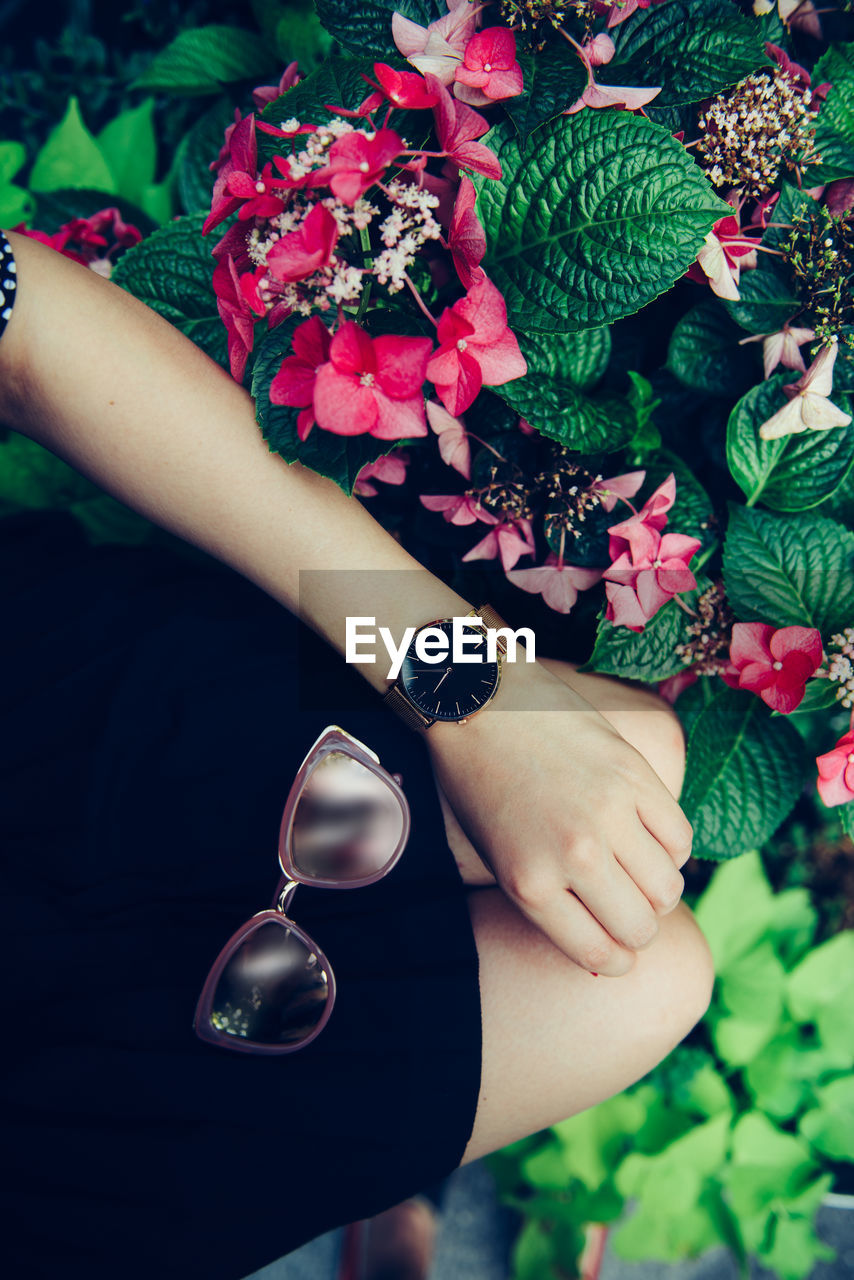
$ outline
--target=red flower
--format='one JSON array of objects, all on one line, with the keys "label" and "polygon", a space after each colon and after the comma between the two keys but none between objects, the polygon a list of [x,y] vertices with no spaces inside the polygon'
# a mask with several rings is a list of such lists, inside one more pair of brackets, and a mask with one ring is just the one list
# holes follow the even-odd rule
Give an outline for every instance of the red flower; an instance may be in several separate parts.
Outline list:
[{"label": "red flower", "polygon": [[433,511],[442,511],[446,521],[456,525],[469,525],[478,521],[488,524],[498,524],[498,518],[482,506],[479,495],[470,493],[452,495],[422,495],[419,500],[426,509]]},{"label": "red flower", "polygon": [[253,348],[255,316],[263,317],[265,308],[257,293],[257,273],[247,273],[240,275],[232,257],[228,256],[215,267],[212,280],[220,316],[227,330],[229,359],[231,375],[237,382],[242,382],[248,356]]},{"label": "red flower", "polygon": [[847,803],[854,800],[854,730],[849,730],[836,744],[830,752],[816,758],[819,776],[817,785],[822,801],[829,807]]},{"label": "red flower", "polygon": [[777,629],[767,624],[753,622],[733,624],[730,660],[739,673],[738,686],[758,694],[767,705],[785,714],[794,711],[803,698],[807,680],[814,675],[823,660],[822,638],[816,629],[794,626]]},{"label": "red flower", "polygon": [[527,592],[541,594],[546,605],[558,613],[568,614],[576,602],[579,591],[590,588],[601,579],[601,570],[584,568],[563,563],[555,552],[551,552],[542,566],[507,572],[508,581]]},{"label": "red flower", "polygon": [[484,229],[475,211],[476,191],[470,178],[462,177],[450,225],[448,243],[460,281],[466,289],[471,289],[484,275],[479,265],[486,252],[486,238]]},{"label": "red flower", "polygon": [[267,256],[267,265],[270,275],[282,282],[302,280],[330,262],[340,233],[335,218],[325,206],[318,204],[313,206],[307,216],[296,230],[281,237],[270,250]]},{"label": "red flower", "polygon": [[312,174],[313,185],[323,182],[327,184],[336,196],[351,206],[376,182],[381,178],[389,164],[404,150],[404,143],[397,133],[388,129],[380,129],[371,136],[356,130],[339,137],[330,148],[328,165]]},{"label": "red flower", "polygon": [[382,456],[375,461],[362,467],[357,476],[353,491],[356,495],[364,497],[376,496],[379,491],[370,481],[375,479],[391,485],[402,485],[405,481],[409,457],[405,451],[397,450],[390,454]]},{"label": "red flower", "polygon": [[[653,493],[637,513],[625,521],[609,527],[609,554],[612,561],[626,551],[637,547],[637,556],[642,556],[648,546],[648,531],[659,532],[666,526],[668,519],[667,513],[674,503],[676,494],[675,476],[671,473]],[[622,493],[624,497],[632,496],[627,493]],[[602,482],[609,485],[614,482]],[[638,473],[628,473],[633,476]]]},{"label": "red flower", "polygon": [[254,115],[250,115],[236,124],[229,140],[229,154],[218,175],[214,187],[211,210],[203,225],[202,234],[206,234],[238,209],[241,220],[255,216],[268,217],[282,210],[282,201],[270,193],[275,190],[293,185],[287,181],[273,178],[271,163],[266,164],[261,174],[257,174],[257,150]]},{"label": "red flower", "polygon": [[427,376],[435,385],[440,399],[451,414],[457,415],[465,411],[473,402],[483,385],[501,385],[527,372],[527,365],[514,335],[507,326],[505,301],[498,289],[484,276],[463,298],[444,311],[438,325],[439,348],[427,365]]},{"label": "red flower", "polygon": [[297,418],[297,428],[299,439],[305,441],[316,420],[313,407],[314,386],[318,368],[328,362],[331,340],[331,335],[318,317],[314,316],[296,328],[292,341],[293,354],[284,359],[270,386],[270,403],[287,405],[302,409]]},{"label": "red flower", "polygon": [[385,335],[373,339],[353,321],[346,321],[335,334],[330,345],[329,360],[318,369],[314,387],[313,404],[318,425],[339,435],[371,434],[382,440],[427,435],[422,387],[432,345],[430,339]]},{"label": "red flower", "polygon": [[462,557],[462,561],[469,561],[499,557],[505,572],[513,567],[522,554],[534,554],[536,548],[530,521],[523,519],[496,524],[481,541]]},{"label": "red flower", "polygon": [[456,68],[455,78],[457,83],[456,96],[474,105],[488,105],[493,101],[519,95],[523,89],[522,69],[516,60],[516,43],[514,33],[505,27],[491,27],[476,33],[466,45],[462,64]]},{"label": "red flower", "polygon": [[417,73],[400,71],[386,64],[377,62],[373,65],[378,84],[363,73],[362,78],[377,91],[370,95],[359,105],[358,114],[365,115],[371,112],[381,105],[387,99],[393,106],[405,109],[425,109],[433,107],[437,100],[435,92],[428,87],[423,76]]},{"label": "red flower", "polygon": [[439,79],[429,74],[426,78],[427,84],[437,95],[434,117],[440,146],[454,164],[496,179],[502,176],[501,166],[495,153],[484,145],[476,141],[488,131],[490,125],[478,112],[453,98]]},{"label": "red flower", "polygon": [[253,101],[256,109],[260,110],[268,104],[281,96],[301,79],[297,61],[292,61],[286,67],[277,85],[273,86],[259,86],[252,90]]}]

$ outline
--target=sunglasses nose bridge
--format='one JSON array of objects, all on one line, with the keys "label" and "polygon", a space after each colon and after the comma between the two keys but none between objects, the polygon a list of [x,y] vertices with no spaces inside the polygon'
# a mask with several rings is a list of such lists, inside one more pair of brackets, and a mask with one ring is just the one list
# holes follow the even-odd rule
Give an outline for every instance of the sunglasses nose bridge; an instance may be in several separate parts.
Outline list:
[{"label": "sunglasses nose bridge", "polygon": [[284,883],[279,893],[276,905],[276,910],[282,914],[286,914],[290,903],[299,884],[298,881],[286,878]]}]

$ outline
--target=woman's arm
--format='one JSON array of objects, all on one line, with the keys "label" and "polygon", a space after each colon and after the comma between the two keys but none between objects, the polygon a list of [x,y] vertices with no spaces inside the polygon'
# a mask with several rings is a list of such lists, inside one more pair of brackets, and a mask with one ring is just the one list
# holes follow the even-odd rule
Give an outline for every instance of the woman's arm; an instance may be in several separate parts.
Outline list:
[{"label": "woman's arm", "polygon": [[[269,451],[257,427],[251,396],[168,322],[115,285],[31,239],[8,233],[18,265],[18,296],[0,346],[0,418],[43,444],[135,509],[232,566],[294,612],[344,653],[346,616],[372,616],[399,638],[407,626],[467,612],[471,604],[421,567],[361,506],[330,481]],[[470,837],[487,858],[504,892],[572,958],[599,973],[623,973],[633,964],[633,950],[656,933],[656,915],[673,908],[681,892],[680,867],[690,851],[690,827],[656,774],[589,704],[539,664],[508,664],[500,691],[488,708],[464,725],[436,723],[425,735],[441,782]],[[359,667],[376,689],[386,689],[385,665]],[[311,591],[300,591],[300,571],[344,571],[311,574]],[[405,593],[398,571],[410,571]]]}]

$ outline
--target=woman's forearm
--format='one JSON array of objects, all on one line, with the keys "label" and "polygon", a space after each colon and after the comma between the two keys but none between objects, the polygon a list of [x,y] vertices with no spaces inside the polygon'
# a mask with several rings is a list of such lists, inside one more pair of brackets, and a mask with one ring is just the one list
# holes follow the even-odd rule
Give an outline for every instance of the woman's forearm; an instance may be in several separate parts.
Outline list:
[{"label": "woman's forearm", "polygon": [[[467,611],[469,604],[420,566],[354,498],[348,498],[332,481],[270,452],[256,423],[252,398],[185,336],[141,302],[88,269],[27,238],[8,233],[18,265],[18,296],[0,346],[0,419],[44,445],[134,509],[237,569],[294,612],[343,652],[346,616],[369,615],[400,637],[405,627]],[[359,668],[378,689],[386,688],[386,663]]]}]

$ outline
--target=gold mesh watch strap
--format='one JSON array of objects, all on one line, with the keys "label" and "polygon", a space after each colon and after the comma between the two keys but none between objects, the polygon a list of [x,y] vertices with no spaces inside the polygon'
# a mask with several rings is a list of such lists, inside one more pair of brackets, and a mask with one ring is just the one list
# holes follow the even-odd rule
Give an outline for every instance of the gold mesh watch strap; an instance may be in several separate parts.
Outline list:
[{"label": "gold mesh watch strap", "polygon": [[416,730],[428,727],[434,722],[418,710],[396,683],[383,697],[385,704],[409,727]]},{"label": "gold mesh watch strap", "polygon": [[[493,629],[497,630],[506,627],[505,623],[490,605],[485,604],[471,610],[467,616],[471,617],[478,616],[482,619],[484,630]],[[506,641],[500,635],[497,639],[497,649],[500,657],[506,656]]]}]

